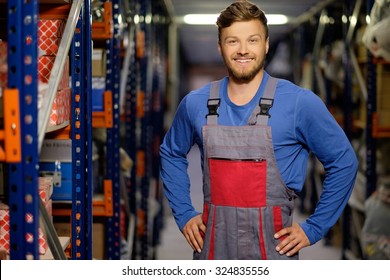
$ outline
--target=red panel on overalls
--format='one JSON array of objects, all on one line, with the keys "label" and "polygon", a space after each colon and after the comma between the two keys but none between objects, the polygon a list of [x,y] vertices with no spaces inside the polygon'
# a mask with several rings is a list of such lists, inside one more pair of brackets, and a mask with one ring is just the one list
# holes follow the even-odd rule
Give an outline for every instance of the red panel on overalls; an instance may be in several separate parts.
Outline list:
[{"label": "red panel on overalls", "polygon": [[214,159],[209,159],[210,176],[211,198],[211,203],[218,206],[249,207],[262,207],[266,206],[266,162],[263,160],[236,160]]}]

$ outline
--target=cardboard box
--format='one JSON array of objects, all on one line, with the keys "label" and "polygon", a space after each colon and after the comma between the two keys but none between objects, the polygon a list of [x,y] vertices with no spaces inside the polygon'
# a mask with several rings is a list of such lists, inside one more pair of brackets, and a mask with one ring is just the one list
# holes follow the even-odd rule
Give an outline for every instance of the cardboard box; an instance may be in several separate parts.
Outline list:
[{"label": "cardboard box", "polygon": [[71,235],[71,227],[70,223],[62,222],[54,222],[53,224],[58,236],[66,236],[70,237]]},{"label": "cardboard box", "polygon": [[70,139],[44,139],[40,155],[40,161],[45,162],[54,162],[58,160],[58,161],[63,162],[71,162],[72,158],[72,140]]},{"label": "cardboard box", "polygon": [[[105,259],[105,249],[106,245],[105,232],[105,227],[104,223],[97,222],[93,222],[92,229],[92,243],[93,241],[92,255],[93,259],[96,259],[101,260]],[[54,222],[54,227],[56,230],[58,236],[71,236],[71,224],[66,222]]]},{"label": "cardboard box", "polygon": [[94,49],[93,48],[92,57],[92,76],[95,77],[105,77],[106,75],[106,53],[105,49],[101,49],[98,48]]},{"label": "cardboard box", "polygon": [[105,232],[105,225],[102,223],[98,223],[94,222],[93,225],[92,240],[93,238],[93,249],[92,254],[94,259],[98,259],[102,260],[105,259],[105,249],[106,245]]}]

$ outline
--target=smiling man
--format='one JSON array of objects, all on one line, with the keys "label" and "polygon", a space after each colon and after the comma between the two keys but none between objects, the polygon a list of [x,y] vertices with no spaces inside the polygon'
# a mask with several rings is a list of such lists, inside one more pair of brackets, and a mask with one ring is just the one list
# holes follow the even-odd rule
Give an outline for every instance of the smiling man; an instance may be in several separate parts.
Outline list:
[{"label": "smiling man", "polygon": [[[310,91],[299,87],[288,81],[271,77],[264,69],[265,61],[269,46],[269,36],[266,16],[260,8],[248,1],[236,1],[223,11],[218,18],[218,47],[228,71],[228,76],[189,93],[180,103],[171,127],[166,134],[160,147],[161,165],[161,178],[164,184],[164,190],[177,224],[194,252],[194,259],[297,259],[300,250],[320,240],[339,218],[351,194],[357,171],[357,159],[348,139],[320,98]],[[301,224],[294,223],[293,216],[295,193],[302,190],[306,175],[306,168],[310,151],[322,162],[325,172],[322,195],[315,211]],[[187,155],[193,145],[198,145],[201,152],[203,179],[204,206],[202,214],[196,211],[191,202]]]}]

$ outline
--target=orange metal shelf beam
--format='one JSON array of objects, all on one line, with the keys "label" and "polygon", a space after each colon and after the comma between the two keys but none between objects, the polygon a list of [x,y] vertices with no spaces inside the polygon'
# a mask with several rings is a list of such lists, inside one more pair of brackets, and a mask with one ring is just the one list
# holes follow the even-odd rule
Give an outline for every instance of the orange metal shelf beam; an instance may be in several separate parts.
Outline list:
[{"label": "orange metal shelf beam", "polygon": [[[110,180],[104,180],[104,195],[103,200],[97,200],[97,199],[92,201],[93,207],[93,216],[110,217],[113,215],[113,211],[112,190],[112,181]],[[71,203],[62,203],[64,204],[59,207],[55,208],[53,208],[52,212],[53,216],[71,216]]]},{"label": "orange metal shelf beam", "polygon": [[42,19],[64,19],[66,20],[68,18],[71,7],[71,4],[65,4],[61,5],[55,4],[41,4],[39,8],[39,18]]},{"label": "orange metal shelf beam", "polygon": [[7,106],[3,106],[4,124],[4,129],[0,131],[0,161],[11,163],[21,162],[21,146],[20,123],[19,100],[19,91],[16,89],[5,89],[3,95],[3,103]]},{"label": "orange metal shelf beam", "polygon": [[96,216],[103,216],[110,217],[113,215],[113,211],[112,190],[112,180],[104,180],[104,199],[102,200],[93,200],[93,215]]},{"label": "orange metal shelf beam", "polygon": [[92,39],[111,39],[113,36],[113,25],[112,6],[112,2],[104,2],[104,9],[103,22],[98,22],[94,21],[92,24]]},{"label": "orange metal shelf beam", "polygon": [[100,112],[92,112],[92,127],[95,128],[112,128],[113,126],[112,97],[112,92],[110,91],[105,91],[103,96],[104,100],[104,111]]},{"label": "orange metal shelf beam", "polygon": [[373,119],[372,136],[375,138],[390,138],[390,127],[386,126],[379,126],[378,123],[378,117],[377,112],[374,112],[373,115]]},{"label": "orange metal shelf beam", "polygon": [[71,125],[68,125],[62,129],[47,133],[46,134],[45,138],[48,139],[71,139]]}]

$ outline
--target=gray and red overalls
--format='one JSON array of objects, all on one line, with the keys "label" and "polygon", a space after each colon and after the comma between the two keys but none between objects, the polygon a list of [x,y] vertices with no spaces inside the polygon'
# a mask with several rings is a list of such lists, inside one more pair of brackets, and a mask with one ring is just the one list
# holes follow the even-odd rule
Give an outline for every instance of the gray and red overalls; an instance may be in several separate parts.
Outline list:
[{"label": "gray and red overalls", "polygon": [[204,198],[203,221],[207,228],[204,238],[204,246],[201,253],[194,252],[194,259],[298,259],[298,255],[291,257],[279,254],[275,249],[280,240],[273,239],[274,234],[281,229],[292,225],[295,192],[287,188],[280,175],[275,159],[272,140],[271,129],[268,125],[269,109],[272,108],[277,79],[269,77],[263,96],[249,118],[248,126],[218,126],[218,114],[220,81],[212,82],[208,103],[209,113],[206,117],[208,123],[202,128],[203,136],[204,164],[204,180],[203,184]]}]

